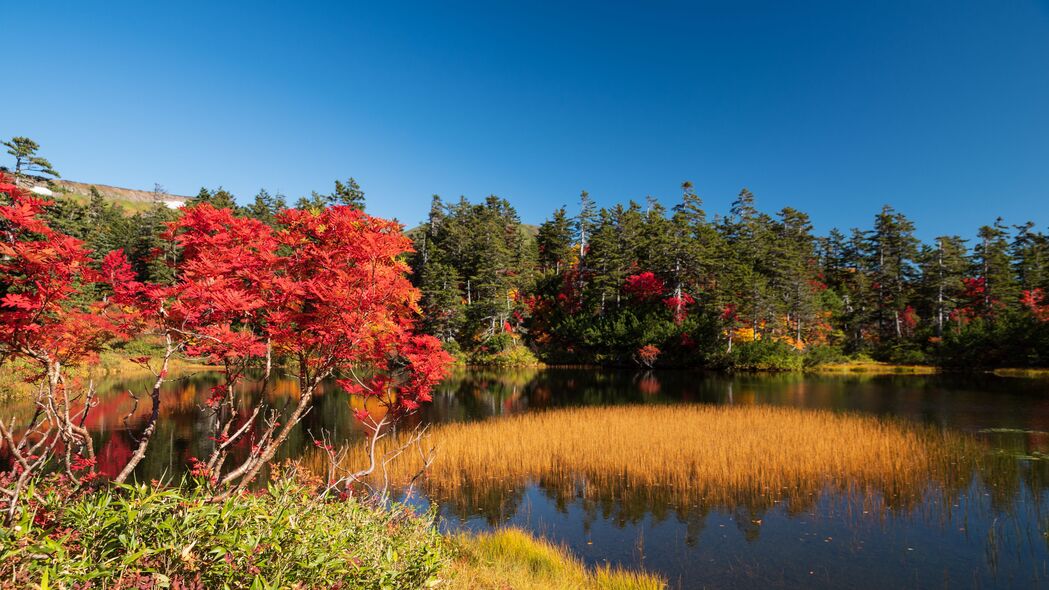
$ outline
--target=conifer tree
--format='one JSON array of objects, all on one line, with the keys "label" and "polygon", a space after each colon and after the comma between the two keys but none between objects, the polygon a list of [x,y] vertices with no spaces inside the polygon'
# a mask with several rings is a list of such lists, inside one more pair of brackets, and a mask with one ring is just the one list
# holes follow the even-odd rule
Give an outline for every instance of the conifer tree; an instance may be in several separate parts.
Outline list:
[{"label": "conifer tree", "polygon": [[536,239],[538,251],[538,261],[540,270],[559,274],[569,266],[573,257],[572,228],[565,207],[561,207],[554,212],[551,218],[540,225]]},{"label": "conifer tree", "polygon": [[7,153],[15,158],[14,175],[19,178],[25,173],[34,172],[60,178],[59,174],[48,160],[37,155],[40,145],[35,141],[26,137],[16,136],[7,141],[0,142],[4,146],[8,148]]},{"label": "conifer tree", "polygon": [[1012,261],[1009,256],[1010,244],[1008,232],[1002,218],[998,218],[993,225],[979,228],[973,254],[973,272],[977,280],[983,283],[979,286],[982,297],[982,314],[995,314],[998,309],[1016,305],[1019,297],[1019,286],[1013,273]]}]

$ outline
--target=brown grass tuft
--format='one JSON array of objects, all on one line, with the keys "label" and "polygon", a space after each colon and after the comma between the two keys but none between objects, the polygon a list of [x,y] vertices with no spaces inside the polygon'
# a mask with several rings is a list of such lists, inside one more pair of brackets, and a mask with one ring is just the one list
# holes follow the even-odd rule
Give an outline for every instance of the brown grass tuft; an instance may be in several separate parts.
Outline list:
[{"label": "brown grass tuft", "polygon": [[[931,483],[947,490],[960,489],[971,474],[978,447],[970,438],[907,423],[857,415],[765,406],[727,406],[677,405],[583,408],[538,412],[480,422],[440,425],[430,433],[438,454],[423,484],[434,498],[491,505],[513,495],[524,483],[535,482],[564,499],[580,495],[587,498],[685,507],[703,505],[762,507],[789,500],[792,508],[803,508],[828,487],[845,492],[878,493],[887,506],[912,506]],[[391,465],[392,480],[403,480],[418,470],[419,459],[409,454]],[[361,464],[363,452],[350,456],[350,463]]]}]

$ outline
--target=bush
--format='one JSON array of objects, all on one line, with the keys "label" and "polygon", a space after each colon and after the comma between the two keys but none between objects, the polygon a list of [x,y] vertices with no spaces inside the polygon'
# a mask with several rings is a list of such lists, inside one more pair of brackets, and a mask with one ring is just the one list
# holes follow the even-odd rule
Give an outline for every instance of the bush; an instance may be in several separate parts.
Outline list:
[{"label": "bush", "polygon": [[510,347],[496,351],[488,351],[480,350],[476,351],[469,356],[469,363],[474,365],[500,367],[515,367],[540,366],[544,364],[524,345],[516,344]]},{"label": "bush", "polygon": [[750,342],[739,343],[734,346],[732,352],[724,355],[720,363],[724,369],[743,371],[800,371],[803,367],[803,354],[785,342],[773,340],[755,340]]},{"label": "bush", "polygon": [[442,346],[445,351],[453,357],[455,364],[460,365],[466,364],[468,356],[462,349],[461,345],[455,339],[450,339],[442,342]]},{"label": "bush", "polygon": [[884,352],[884,358],[886,362],[898,365],[920,365],[928,363],[928,359],[924,351],[922,351],[916,343],[900,343],[887,348]]},{"label": "bush", "polygon": [[432,525],[432,518],[419,518],[406,507],[383,509],[366,506],[354,499],[324,501],[316,499],[311,489],[293,482],[280,482],[259,493],[238,496],[223,502],[209,502],[209,494],[194,491],[194,487],[117,486],[71,498],[52,492],[23,517],[16,527],[0,527],[0,560],[13,587],[46,587],[71,588],[90,587],[283,588],[422,588],[450,561],[452,549]]},{"label": "bush", "polygon": [[843,353],[840,348],[829,345],[812,346],[805,350],[803,362],[805,367],[816,367],[827,364],[843,363],[847,361],[847,357]]},{"label": "bush", "polygon": [[500,352],[508,350],[516,345],[515,341],[512,335],[504,332],[496,334],[486,339],[479,348],[486,349],[491,352]]}]

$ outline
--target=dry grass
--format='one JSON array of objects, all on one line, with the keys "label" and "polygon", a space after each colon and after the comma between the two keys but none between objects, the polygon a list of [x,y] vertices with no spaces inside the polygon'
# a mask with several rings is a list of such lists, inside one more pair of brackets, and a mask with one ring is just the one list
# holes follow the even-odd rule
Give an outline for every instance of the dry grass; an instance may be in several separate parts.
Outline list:
[{"label": "dry grass", "polygon": [[666,588],[666,581],[654,575],[609,568],[588,569],[565,549],[537,539],[518,529],[503,529],[496,532],[460,535],[455,539],[461,553],[453,564],[449,588],[467,590],[658,590]]},{"label": "dry grass", "polygon": [[994,375],[1002,377],[1022,378],[1043,379],[1049,378],[1049,369],[1041,368],[1001,368],[993,371]]},{"label": "dry grass", "polygon": [[[878,493],[887,507],[915,505],[931,482],[948,491],[962,488],[971,474],[979,446],[970,438],[909,424],[865,416],[765,406],[721,406],[679,405],[584,408],[537,412],[481,422],[441,425],[431,432],[431,443],[437,446],[437,456],[425,480],[426,491],[436,499],[485,506],[511,501],[522,485],[535,481],[562,500],[578,496],[639,507],[657,505],[686,508],[702,505],[764,507],[786,500],[793,510],[806,507],[828,486],[844,492]],[[419,458],[409,455],[390,466],[394,482],[417,472]],[[348,458],[350,463],[361,464],[363,452]]]},{"label": "dry grass", "polygon": [[940,371],[937,367],[925,365],[899,365],[870,361],[858,361],[854,362],[824,364],[805,369],[806,372],[828,374],[897,374],[924,375],[935,374]]}]

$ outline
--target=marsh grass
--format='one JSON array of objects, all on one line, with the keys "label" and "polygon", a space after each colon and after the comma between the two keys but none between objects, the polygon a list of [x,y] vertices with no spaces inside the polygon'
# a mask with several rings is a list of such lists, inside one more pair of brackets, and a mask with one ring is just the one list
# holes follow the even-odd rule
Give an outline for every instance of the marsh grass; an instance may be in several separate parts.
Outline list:
[{"label": "marsh grass", "polygon": [[[431,498],[483,505],[513,497],[525,484],[536,483],[561,502],[579,498],[645,507],[664,506],[683,508],[705,506],[762,508],[786,501],[788,510],[805,510],[827,489],[868,497],[876,493],[880,504],[890,509],[916,506],[930,485],[950,493],[962,489],[969,481],[981,447],[972,438],[903,422],[858,415],[766,406],[624,406],[566,409],[536,412],[480,422],[448,424],[433,428],[430,441],[438,451],[423,484]],[[406,458],[389,465],[393,481],[403,480],[419,470],[418,459],[406,454]],[[349,456],[350,463],[363,462],[363,453]]]},{"label": "marsh grass", "polygon": [[851,374],[884,375],[906,374],[911,375],[930,375],[939,373],[939,367],[924,365],[903,365],[870,361],[853,361],[851,362],[822,364],[805,368],[805,372],[824,374]]},{"label": "marsh grass", "polygon": [[454,540],[459,549],[459,556],[451,566],[450,589],[501,590],[508,588],[516,590],[659,590],[667,587],[666,581],[655,575],[606,567],[589,569],[564,548],[536,538],[519,529],[507,528],[495,532],[459,535]]}]

